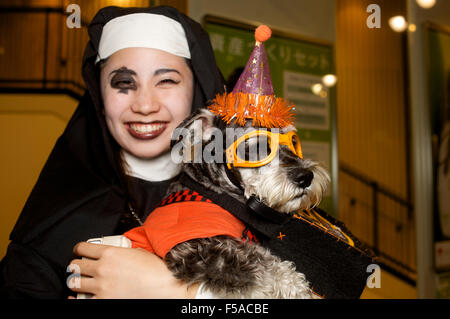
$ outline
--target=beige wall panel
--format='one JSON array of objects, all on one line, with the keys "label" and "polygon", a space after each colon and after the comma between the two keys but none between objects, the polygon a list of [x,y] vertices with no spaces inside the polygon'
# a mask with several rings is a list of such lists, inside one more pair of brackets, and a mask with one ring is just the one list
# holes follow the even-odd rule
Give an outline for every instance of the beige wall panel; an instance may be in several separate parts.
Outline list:
[{"label": "beige wall panel", "polygon": [[42,169],[57,139],[63,131],[78,103],[76,100],[63,95],[25,95],[4,94],[0,96],[0,147],[3,151],[0,160],[0,209],[1,213],[0,234],[0,259],[5,254],[9,240],[9,235]]}]

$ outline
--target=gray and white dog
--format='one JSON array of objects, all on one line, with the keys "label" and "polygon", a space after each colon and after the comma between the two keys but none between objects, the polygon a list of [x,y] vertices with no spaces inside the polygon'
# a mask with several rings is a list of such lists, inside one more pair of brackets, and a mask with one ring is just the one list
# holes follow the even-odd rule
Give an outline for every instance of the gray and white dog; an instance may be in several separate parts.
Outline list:
[{"label": "gray and white dog", "polygon": [[[202,283],[205,290],[209,291],[219,298],[315,298],[316,296],[311,290],[307,279],[302,273],[296,272],[295,265],[289,261],[283,261],[258,243],[251,243],[224,236],[217,236],[212,238],[194,239],[177,245],[165,256],[165,262],[176,277],[190,284]],[[183,161],[182,171],[201,185],[220,194],[226,193],[244,204],[250,196],[255,195],[263,203],[281,213],[286,213],[313,207],[319,204],[330,180],[328,173],[319,163],[298,157],[286,145],[279,145],[277,156],[269,163],[260,167],[231,167],[232,172],[240,182],[241,188],[237,187],[228,177],[226,164],[217,159],[224,158],[219,153],[215,160]],[[201,109],[185,120],[176,130],[190,133],[188,137],[184,136],[175,146],[181,145],[184,152],[192,152],[198,144],[204,149],[226,135],[226,130],[231,128],[240,135],[256,129],[249,122],[244,128],[231,125],[225,126],[220,124],[221,119],[207,109]],[[268,143],[256,138],[247,140],[244,147],[244,154],[255,143]],[[177,181],[169,187],[168,193],[180,191],[185,187]],[[280,134],[295,131],[295,127],[289,126],[278,130]],[[196,126],[200,126],[201,134],[195,133]],[[180,151],[173,147],[173,152]]]}]

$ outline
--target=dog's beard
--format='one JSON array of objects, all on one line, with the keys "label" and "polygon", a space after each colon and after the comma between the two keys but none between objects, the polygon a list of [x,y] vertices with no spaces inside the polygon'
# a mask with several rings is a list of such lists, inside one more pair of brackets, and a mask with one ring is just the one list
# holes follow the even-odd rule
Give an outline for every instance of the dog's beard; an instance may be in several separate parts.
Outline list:
[{"label": "dog's beard", "polygon": [[267,205],[276,210],[283,213],[287,213],[315,207],[319,205],[324,194],[328,186],[330,179],[328,172],[320,165],[311,161],[307,161],[308,169],[312,171],[314,175],[311,185],[305,188],[300,187],[291,181],[288,177],[289,168],[277,164],[279,163],[270,163],[259,168],[243,168],[239,169],[241,177],[245,186],[245,197],[248,198],[252,195],[256,196]]}]

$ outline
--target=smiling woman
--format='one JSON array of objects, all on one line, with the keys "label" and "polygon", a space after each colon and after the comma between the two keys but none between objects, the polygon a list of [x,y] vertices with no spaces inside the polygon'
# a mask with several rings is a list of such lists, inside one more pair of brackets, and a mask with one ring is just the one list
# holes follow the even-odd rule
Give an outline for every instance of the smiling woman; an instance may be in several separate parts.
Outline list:
[{"label": "smiling woman", "polygon": [[[122,8],[113,6],[101,9],[93,19],[88,30],[90,39],[84,53],[82,74],[87,90],[64,132],[58,140],[13,230],[7,253],[0,265],[0,293],[3,298],[66,298],[79,292],[92,294],[96,298],[182,298],[195,296],[196,286],[189,287],[174,278],[161,259],[146,251],[103,246],[84,242],[90,238],[120,234],[139,225],[163,198],[169,185],[180,171],[180,166],[171,161],[169,149],[172,130],[194,110],[205,106],[207,101],[223,91],[224,81],[216,65],[208,35],[199,24],[170,7],[141,8]],[[73,253],[90,259],[77,259],[81,275],[80,286],[67,288],[66,281],[70,274],[65,271],[73,257]]]},{"label": "smiling woman", "polygon": [[193,90],[193,73],[183,58],[157,49],[147,48],[127,48],[114,53],[108,60],[101,71],[101,83],[106,122],[111,133],[123,150],[141,158],[152,158],[169,151],[171,134],[178,124],[190,114],[192,106]]}]

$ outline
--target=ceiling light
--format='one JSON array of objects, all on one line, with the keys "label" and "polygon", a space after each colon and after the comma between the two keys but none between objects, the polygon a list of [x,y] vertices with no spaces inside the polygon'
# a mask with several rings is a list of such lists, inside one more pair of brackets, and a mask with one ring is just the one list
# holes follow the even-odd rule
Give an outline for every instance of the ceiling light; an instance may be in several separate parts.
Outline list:
[{"label": "ceiling light", "polygon": [[322,84],[318,83],[313,85],[312,85],[311,89],[314,94],[316,95],[320,95],[321,91],[322,93],[323,88]]},{"label": "ceiling light", "polygon": [[425,9],[428,9],[434,6],[436,2],[436,0],[416,0],[417,4],[421,7]]},{"label": "ceiling light", "polygon": [[397,32],[401,32],[405,31],[407,27],[407,23],[404,17],[402,16],[396,16],[389,19],[389,24],[392,29]]},{"label": "ceiling light", "polygon": [[333,74],[328,74],[322,77],[322,82],[325,86],[329,87],[333,87],[336,83],[337,81],[337,77]]}]

